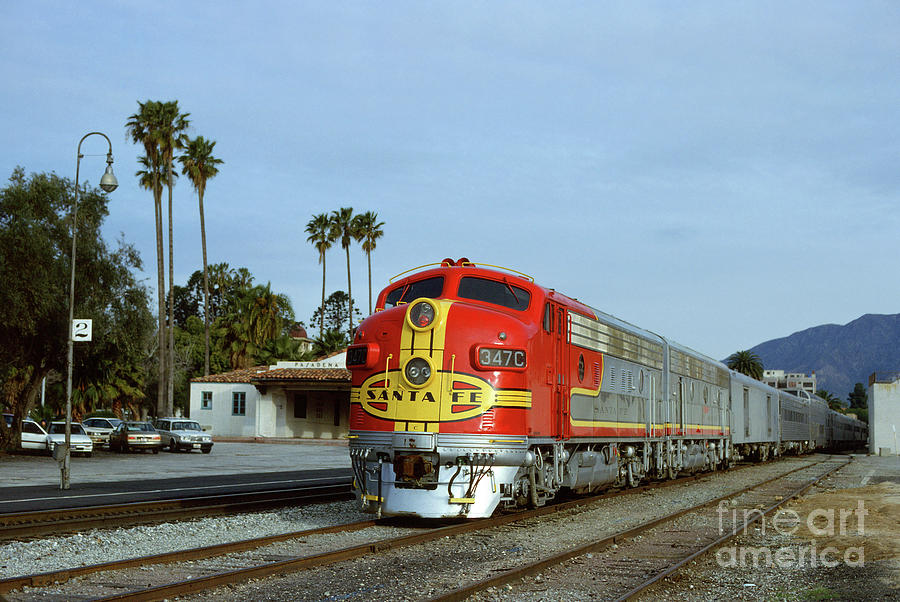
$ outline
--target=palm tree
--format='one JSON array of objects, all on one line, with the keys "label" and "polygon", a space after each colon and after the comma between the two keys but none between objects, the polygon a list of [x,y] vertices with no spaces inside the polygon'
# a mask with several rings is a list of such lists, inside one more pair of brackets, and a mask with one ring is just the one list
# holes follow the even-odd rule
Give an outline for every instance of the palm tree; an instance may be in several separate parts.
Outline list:
[{"label": "palm tree", "polygon": [[836,411],[843,411],[843,404],[841,399],[827,390],[822,389],[818,389],[815,394],[826,402],[829,408]]},{"label": "palm tree", "polygon": [[255,286],[250,292],[249,314],[251,342],[258,347],[265,345],[267,341],[275,339],[281,330],[282,322],[282,311],[285,307],[286,299],[281,295],[272,293],[270,282],[265,286]]},{"label": "palm tree", "polygon": [[207,181],[218,174],[218,165],[224,164],[222,160],[217,158],[212,155],[216,142],[207,140],[200,136],[187,141],[186,153],[177,158],[182,165],[182,173],[188,176],[198,194],[201,235],[204,293],[205,360],[204,368],[206,377],[210,374],[209,361],[209,347],[210,343],[209,324],[209,284],[207,260],[207,252],[205,228],[204,199],[205,190]]},{"label": "palm tree", "polygon": [[144,170],[136,172],[140,179],[141,186],[150,190],[154,198],[157,256],[158,334],[159,383],[157,399],[157,412],[165,412],[165,394],[167,377],[165,311],[165,281],[161,199],[162,189],[160,182],[162,165],[159,146],[159,134],[157,126],[159,120],[160,102],[149,100],[143,103],[138,102],[139,108],[138,112],[130,116],[126,124],[126,132],[133,142],[143,146],[146,155],[141,160]]},{"label": "palm tree", "polygon": [[734,353],[726,359],[726,365],[731,369],[748,376],[757,380],[761,380],[763,376],[763,365],[761,360],[754,352],[747,350],[742,350]]},{"label": "palm tree", "polygon": [[319,357],[332,353],[341,349],[349,344],[346,334],[338,329],[333,329],[325,332],[314,340],[314,354]]},{"label": "palm tree", "polygon": [[372,315],[372,286],[371,263],[371,253],[376,247],[376,241],[383,236],[382,226],[385,222],[378,222],[378,217],[376,212],[369,211],[359,216],[359,225],[361,232],[362,247],[367,256],[368,270],[369,315]]},{"label": "palm tree", "polygon": [[[319,254],[319,262],[322,266],[323,270],[322,291],[322,302],[320,307],[324,306],[326,277],[325,276],[325,265],[326,251],[332,246],[333,242],[331,223],[327,214],[314,215],[308,223],[305,230],[309,234],[307,241],[314,245]],[[320,326],[319,330],[320,334],[324,332],[324,312],[320,319]]]},{"label": "palm tree", "polygon": [[354,216],[352,208],[342,208],[331,213],[331,235],[333,239],[340,240],[342,248],[345,250],[347,262],[349,308],[348,321],[348,332],[352,341],[353,331],[353,308],[349,249],[352,240],[360,241],[360,229],[359,216]]},{"label": "palm tree", "polygon": [[173,163],[176,150],[183,147],[183,133],[189,126],[188,113],[181,114],[177,100],[159,103],[158,139],[161,161],[166,170],[166,186],[168,190],[168,245],[169,291],[168,354],[168,377],[166,382],[167,398],[166,415],[172,415],[174,408],[174,257],[173,209],[172,196],[175,173],[173,169]]}]

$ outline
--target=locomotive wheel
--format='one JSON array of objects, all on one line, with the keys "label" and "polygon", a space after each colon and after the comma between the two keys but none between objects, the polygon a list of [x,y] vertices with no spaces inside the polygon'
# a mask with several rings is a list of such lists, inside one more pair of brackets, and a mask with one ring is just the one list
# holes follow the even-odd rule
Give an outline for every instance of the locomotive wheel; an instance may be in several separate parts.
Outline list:
[{"label": "locomotive wheel", "polygon": [[678,473],[670,463],[667,468],[668,477],[670,480],[674,480],[677,476]]}]

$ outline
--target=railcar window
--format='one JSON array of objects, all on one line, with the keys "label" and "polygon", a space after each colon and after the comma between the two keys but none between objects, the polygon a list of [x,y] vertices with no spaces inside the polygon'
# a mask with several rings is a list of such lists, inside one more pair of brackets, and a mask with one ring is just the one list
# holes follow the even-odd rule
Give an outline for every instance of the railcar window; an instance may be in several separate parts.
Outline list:
[{"label": "railcar window", "polygon": [[743,392],[743,402],[745,434],[746,438],[750,436],[750,425],[749,402],[749,389],[744,387]]},{"label": "railcar window", "polygon": [[552,319],[553,313],[551,305],[546,302],[543,323],[543,327],[545,332],[550,333],[552,332]]},{"label": "railcar window", "polygon": [[530,301],[530,293],[525,289],[503,282],[474,277],[463,277],[459,284],[458,297],[482,301],[520,311],[527,309]]},{"label": "railcar window", "polygon": [[396,288],[388,293],[385,300],[385,308],[393,307],[401,303],[408,303],[419,298],[435,298],[439,297],[443,290],[444,278],[439,276],[405,284]]}]

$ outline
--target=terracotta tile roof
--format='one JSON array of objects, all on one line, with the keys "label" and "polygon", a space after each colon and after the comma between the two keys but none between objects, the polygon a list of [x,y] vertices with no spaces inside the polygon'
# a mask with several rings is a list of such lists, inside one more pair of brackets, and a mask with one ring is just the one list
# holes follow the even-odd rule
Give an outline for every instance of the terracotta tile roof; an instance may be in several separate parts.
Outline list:
[{"label": "terracotta tile roof", "polygon": [[337,368],[279,368],[259,373],[252,379],[254,382],[272,380],[298,380],[331,381],[344,381],[349,382],[351,379],[351,374],[349,370]]},{"label": "terracotta tile roof", "polygon": [[195,377],[190,382],[235,383],[249,383],[265,381],[284,381],[291,380],[314,381],[330,381],[349,382],[352,378],[349,370],[337,368],[282,368],[270,369],[266,366],[259,366],[215,375]]},{"label": "terracotta tile roof", "polygon": [[258,366],[224,373],[192,378],[190,382],[236,383],[250,383],[252,379],[260,373],[268,370],[268,366]]}]

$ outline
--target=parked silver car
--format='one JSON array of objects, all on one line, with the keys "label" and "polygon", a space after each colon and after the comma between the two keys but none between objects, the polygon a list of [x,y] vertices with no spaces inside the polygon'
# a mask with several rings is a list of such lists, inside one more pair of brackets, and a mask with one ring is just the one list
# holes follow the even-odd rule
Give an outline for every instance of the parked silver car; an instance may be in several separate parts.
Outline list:
[{"label": "parked silver car", "polygon": [[109,435],[122,420],[116,418],[98,417],[94,417],[83,420],[81,424],[96,446],[109,445]]},{"label": "parked silver car", "polygon": [[[70,441],[70,454],[81,453],[88,457],[92,456],[93,448],[93,442],[84,430],[80,423],[71,422]],[[46,440],[46,446],[49,452],[52,454],[56,446],[65,443],[65,428],[66,424],[63,420],[59,422],[51,422],[48,428]]]},{"label": "parked silver car", "polygon": [[190,419],[180,418],[162,418],[156,420],[155,426],[162,438],[163,446],[168,446],[169,451],[175,452],[182,450],[190,451],[198,448],[204,453],[210,453],[213,445],[212,436],[204,433],[199,423]]}]

